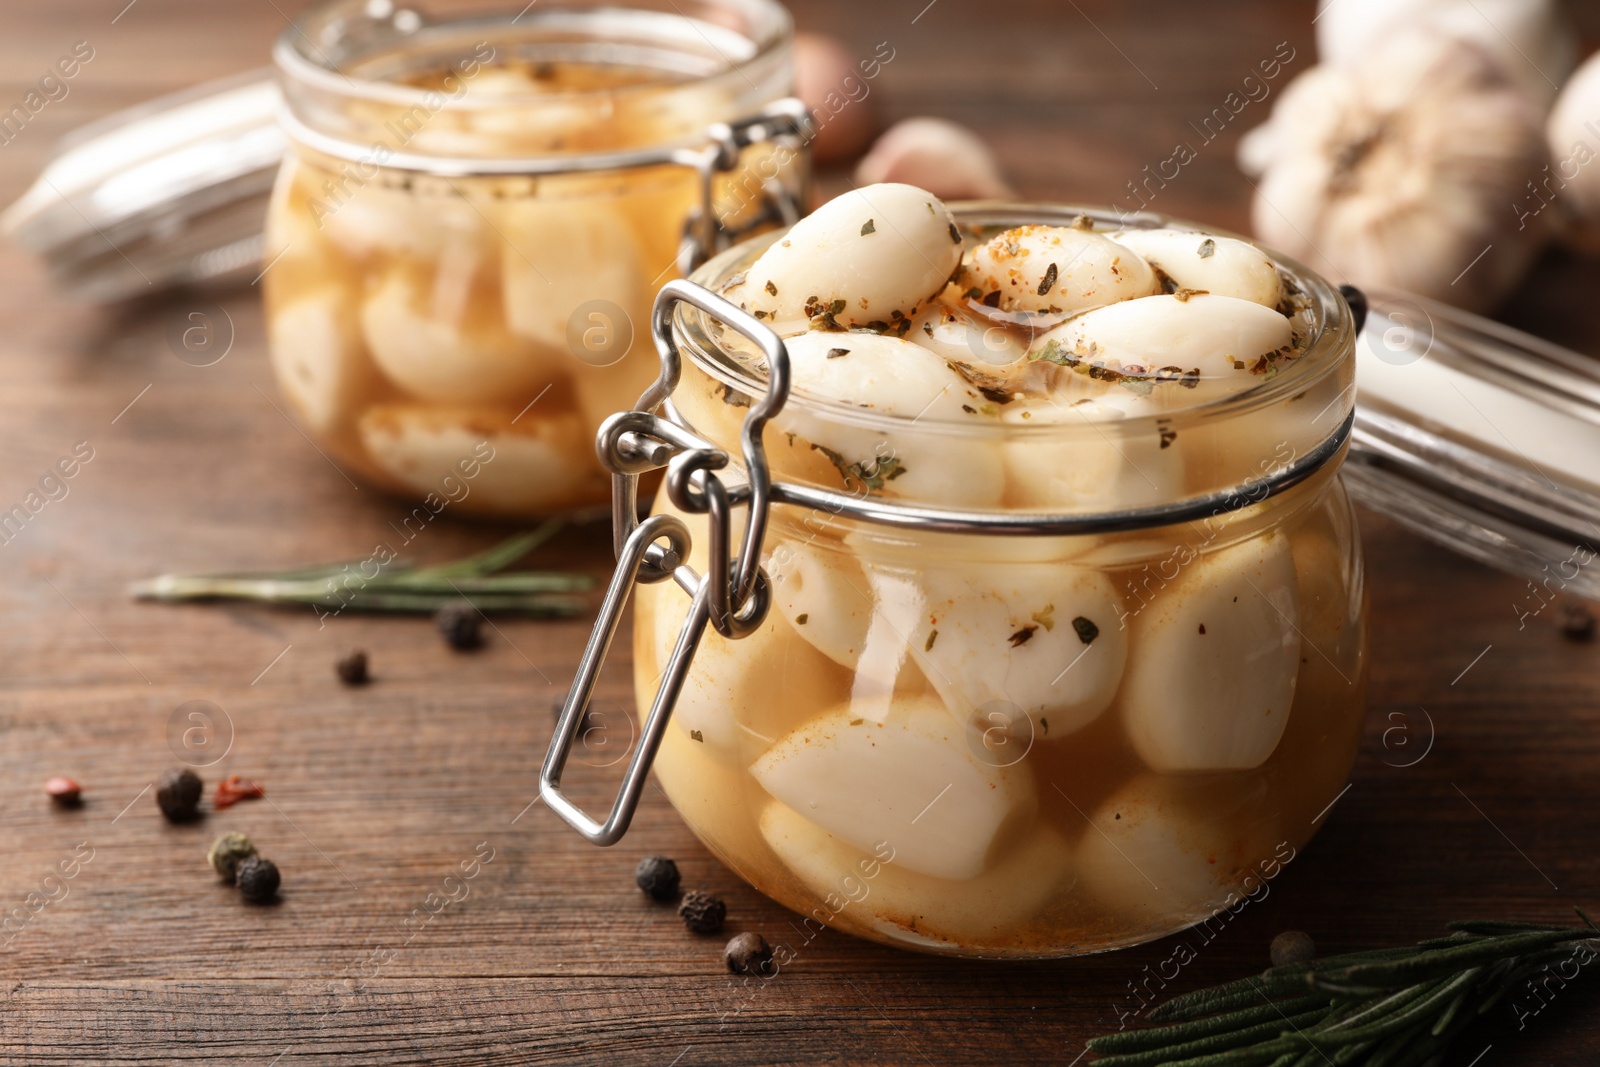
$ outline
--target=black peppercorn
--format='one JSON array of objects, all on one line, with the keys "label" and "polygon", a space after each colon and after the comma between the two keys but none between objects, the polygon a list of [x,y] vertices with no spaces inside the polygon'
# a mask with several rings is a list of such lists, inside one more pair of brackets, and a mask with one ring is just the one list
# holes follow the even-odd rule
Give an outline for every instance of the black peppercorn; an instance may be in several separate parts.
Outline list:
[{"label": "black peppercorn", "polygon": [[1596,631],[1596,618],[1588,609],[1580,605],[1568,605],[1563,610],[1560,628],[1564,638],[1578,642],[1586,642],[1594,639]]},{"label": "black peppercorn", "polygon": [[366,684],[370,681],[369,667],[367,654],[362,650],[356,650],[336,662],[336,673],[343,683],[350,686],[358,686]]},{"label": "black peppercorn", "polygon": [[669,858],[654,855],[644,857],[636,867],[635,880],[640,889],[657,901],[667,902],[673,900],[677,895],[680,882],[680,873],[674,861]]},{"label": "black peppercorn", "polygon": [[719,899],[703,891],[695,890],[685,894],[678,908],[678,913],[690,931],[701,934],[712,934],[718,932],[723,926],[726,916],[726,905]]},{"label": "black peppercorn", "polygon": [[280,885],[280,872],[272,861],[256,856],[252,856],[239,861],[236,870],[236,883],[242,894],[249,902],[260,903],[270,901],[275,896]]},{"label": "black peppercorn", "polygon": [[434,620],[448,644],[455,650],[472,650],[482,645],[481,629],[482,615],[468,602],[464,600],[445,604],[436,611]]},{"label": "black peppercorn", "polygon": [[198,805],[203,792],[203,781],[191,768],[165,772],[157,783],[156,800],[165,817],[171,822],[184,822],[191,821],[198,817]]},{"label": "black peppercorn", "polygon": [[1280,933],[1271,941],[1270,952],[1271,962],[1274,967],[1280,967],[1292,964],[1312,962],[1316,957],[1316,947],[1311,937],[1303,931],[1292,930]]},{"label": "black peppercorn", "polygon": [[758,933],[746,932],[737,935],[729,941],[724,951],[724,958],[730,971],[737,974],[753,973],[764,974],[768,972],[773,956],[773,951],[765,939]]}]

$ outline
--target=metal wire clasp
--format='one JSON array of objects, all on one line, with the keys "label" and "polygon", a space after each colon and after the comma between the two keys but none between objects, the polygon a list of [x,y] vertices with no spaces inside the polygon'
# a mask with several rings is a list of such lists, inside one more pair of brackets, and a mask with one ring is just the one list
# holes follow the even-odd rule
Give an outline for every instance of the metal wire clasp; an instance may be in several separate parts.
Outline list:
[{"label": "metal wire clasp", "polygon": [[[790,388],[789,359],[783,341],[759,321],[730,302],[693,283],[676,279],[663,287],[652,308],[652,333],[661,361],[661,374],[633,409],[607,418],[596,437],[600,460],[613,472],[613,515],[617,564],[540,772],[540,796],[553,811],[592,843],[609,846],[620,840],[631,822],[644,782],[707,625],[729,639],[743,638],[762,624],[770,607],[770,583],[759,562],[773,493],[762,437],[766,423],[784,407]],[[670,578],[691,595],[691,608],[665,668],[618,793],[604,822],[594,819],[560,791],[561,777],[634,586]],[[679,301],[700,309],[760,347],[769,367],[767,394],[748,412],[741,430],[741,450],[748,484],[729,487],[715,474],[730,462],[726,451],[656,414],[678,384],[682,361],[672,334],[672,315]],[[667,466],[666,489],[674,504],[685,512],[709,516],[709,563],[703,576],[686,564],[693,541],[685,523],[667,514],[638,520],[638,484],[641,473]],[[734,555],[733,508],[748,507],[742,538]]]}]

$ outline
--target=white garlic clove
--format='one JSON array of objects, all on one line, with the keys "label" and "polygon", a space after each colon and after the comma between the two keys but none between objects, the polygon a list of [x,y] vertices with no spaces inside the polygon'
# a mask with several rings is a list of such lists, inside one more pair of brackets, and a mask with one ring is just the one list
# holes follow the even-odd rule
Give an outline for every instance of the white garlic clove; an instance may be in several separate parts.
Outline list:
[{"label": "white garlic clove", "polygon": [[465,510],[493,509],[503,512],[543,512],[605,497],[607,481],[594,456],[590,431],[575,412],[546,413],[517,420],[515,411],[395,404],[372,407],[362,416],[358,428],[363,446],[375,465],[399,484],[421,494],[434,494]]},{"label": "white garlic clove", "polygon": [[924,188],[945,200],[998,199],[1016,195],[1004,178],[991,150],[973,131],[944,119],[920,117],[900,121],[879,137],[857,166],[854,180],[863,185],[897,181]]},{"label": "white garlic clove", "polygon": [[560,357],[505,330],[497,286],[482,280],[472,264],[446,257],[432,273],[402,262],[389,270],[364,301],[360,313],[363,337],[375,362],[392,382],[418,398],[446,403],[474,405],[503,404],[529,398],[561,376]]},{"label": "white garlic clove", "polygon": [[780,740],[751,766],[751,773],[772,796],[844,842],[863,850],[885,841],[894,849],[896,864],[908,871],[950,879],[972,879],[987,869],[1033,815],[1037,804],[1030,770],[1024,765],[1000,768],[981,761],[968,746],[964,733],[936,699],[903,697],[873,716],[850,704],[825,712]]},{"label": "white garlic clove", "polygon": [[1024,370],[1028,345],[1015,332],[977,315],[963,306],[961,294],[954,285],[945,289],[936,300],[926,305],[913,319],[904,339],[934,353],[949,362],[966,364],[997,375]]},{"label": "white garlic clove", "polygon": [[1144,507],[1178,498],[1184,487],[1183,453],[1162,426],[1147,419],[1160,413],[1158,407],[1122,388],[1095,397],[1052,403],[1018,401],[1004,408],[1001,417],[1010,429],[1003,450],[1007,468],[1008,495],[1019,507],[1069,512]]},{"label": "white garlic clove", "polygon": [[919,306],[939,292],[960,265],[960,235],[953,217],[940,200],[923,190],[904,184],[883,184],[852,190],[825,204],[795,225],[750,266],[742,283],[728,289],[726,296],[760,317],[781,322],[831,320],[845,326],[890,324],[914,314]]},{"label": "white garlic clove", "polygon": [[637,317],[650,305],[643,288],[650,273],[642,262],[633,230],[607,202],[530,198],[507,206],[498,214],[503,241],[500,261],[506,324],[512,333],[541,344],[564,358],[575,357],[592,365],[608,365],[623,358],[627,349],[616,349],[621,338],[632,334],[635,345],[648,349],[648,323]]},{"label": "white garlic clove", "polygon": [[273,309],[268,319],[269,355],[277,381],[288,401],[311,430],[326,435],[343,426],[374,391],[382,389],[377,372],[364,349],[350,293],[330,286]]},{"label": "white garlic clove", "polygon": [[1286,537],[1271,534],[1214,552],[1181,558],[1177,580],[1154,590],[1147,601],[1129,602],[1131,657],[1119,703],[1129,738],[1141,758],[1155,770],[1173,772],[1241,770],[1257,767],[1270,756],[1284,733],[1294,698],[1302,645],[1298,623],[1299,605],[1293,558]]},{"label": "white garlic clove", "polygon": [[1252,212],[1255,233],[1268,245],[1302,260],[1329,277],[1366,287],[1396,288],[1468,308],[1490,307],[1514,288],[1549,235],[1554,212],[1527,220],[1518,207],[1526,202],[1528,177],[1541,172],[1547,159],[1539,111],[1507,77],[1502,62],[1474,44],[1413,29],[1385,39],[1355,68],[1324,66],[1307,72],[1287,87],[1271,117],[1276,158],[1259,182]]},{"label": "white garlic clove", "polygon": [[664,734],[651,772],[684,822],[693,828],[696,836],[730,867],[741,866],[750,857],[761,854],[762,840],[753,814],[760,805],[772,803],[743,766],[733,768],[681,730],[668,729]]},{"label": "white garlic clove", "polygon": [[1577,56],[1577,36],[1554,0],[1323,0],[1315,22],[1320,62],[1355,70],[1387,40],[1408,29],[1417,29],[1435,37],[1461,39],[1497,58],[1509,78],[1540,107],[1547,107],[1574,67]]},{"label": "white garlic clove", "polygon": [[932,946],[958,946],[969,951],[988,944],[1002,944],[1018,927],[1037,916],[1070,887],[1073,867],[1071,846],[1049,828],[1040,826],[982,875],[962,881],[933,878],[902,869],[892,845],[863,849],[830,833],[778,802],[769,802],[760,814],[760,832],[767,844],[819,903],[837,908],[843,900],[844,922],[854,918],[897,940]]},{"label": "white garlic clove", "polygon": [[1114,700],[1128,655],[1127,635],[1117,624],[1123,608],[1108,576],[1065,564],[1018,564],[991,566],[938,565],[917,571],[878,566],[868,570],[880,611],[910,651],[958,725],[982,730],[997,722],[1018,741],[1017,759],[1030,742],[1061,738],[1096,719]]},{"label": "white garlic clove", "polygon": [[[1571,202],[1590,223],[1600,221],[1600,169],[1591,165],[1600,155],[1600,53],[1585,61],[1563,88],[1547,123],[1546,130],[1548,147],[1555,164],[1560,195]],[[1543,212],[1543,195],[1534,203],[1523,202],[1522,210]]]},{"label": "white garlic clove", "polygon": [[1263,885],[1263,871],[1274,871],[1293,858],[1293,851],[1276,852],[1272,832],[1265,824],[1267,796],[1260,782],[1218,783],[1181,776],[1143,774],[1119,788],[1089,815],[1090,827],[1079,841],[1077,856],[1078,888],[1104,907],[1139,924],[1186,925],[1210,915]]},{"label": "white garlic clove", "polygon": [[1282,281],[1272,260],[1257,247],[1241,240],[1185,231],[1161,229],[1157,230],[1127,230],[1108,235],[1118,243],[1133,250],[1182,289],[1238,298],[1276,309],[1283,300],[1284,293]]},{"label": "white garlic clove", "polygon": [[[865,488],[885,496],[978,507],[998,504],[1005,485],[999,447],[975,434],[965,448],[951,450],[948,435],[970,426],[974,431],[994,427],[994,407],[980,391],[935,354],[897,338],[873,334],[814,331],[786,340],[795,392],[851,405],[836,413],[792,400],[767,429],[766,438],[775,468],[813,480],[843,483],[849,489]],[[850,424],[857,411],[904,417],[904,427],[874,429]]]},{"label": "white garlic clove", "polygon": [[1037,338],[1030,358],[1057,365],[1074,374],[1085,374],[1098,363],[1102,377],[1106,371],[1131,376],[1130,387],[1148,392],[1150,401],[1161,406],[1188,405],[1252,388],[1294,341],[1291,323],[1283,314],[1259,304],[1225,295],[1159,295],[1115,304],[1081,314]]},{"label": "white garlic clove", "polygon": [[1159,293],[1159,285],[1153,272],[1140,256],[1088,228],[1029,225],[1001,232],[972,251],[957,282],[980,296],[987,304],[1009,312],[1072,312]]},{"label": "white garlic clove", "polygon": [[363,185],[340,197],[327,190],[309,205],[314,223],[324,236],[346,254],[362,260],[379,253],[407,255],[427,261],[451,254],[491,255],[497,238],[477,206],[447,186],[425,181],[413,189],[397,189],[375,184]]},{"label": "white garlic clove", "polygon": [[796,634],[834,662],[864,676],[893,683],[907,656],[904,639],[874,628],[876,596],[860,562],[848,552],[825,544],[789,541],[775,545],[766,563],[772,589],[774,611],[784,617]]}]

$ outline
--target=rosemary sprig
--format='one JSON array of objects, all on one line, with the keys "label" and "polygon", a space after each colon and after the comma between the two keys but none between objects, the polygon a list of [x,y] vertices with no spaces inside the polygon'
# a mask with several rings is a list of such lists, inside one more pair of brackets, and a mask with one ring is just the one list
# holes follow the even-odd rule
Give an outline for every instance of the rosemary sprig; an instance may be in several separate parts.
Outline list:
[{"label": "rosemary sprig", "polygon": [[1358,952],[1269,969],[1262,974],[1173,998],[1150,1014],[1151,1021],[1165,1025],[1096,1037],[1087,1046],[1099,1056],[1094,1067],[1226,1067],[1366,1064],[1370,1067],[1407,1067],[1436,1064],[1453,1039],[1470,1024],[1550,965],[1588,953],[1579,968],[1600,953],[1600,929],[1579,909],[1586,926],[1571,928],[1534,924],[1475,920],[1446,924],[1453,934],[1404,948]]},{"label": "rosemary sprig", "polygon": [[272,572],[238,572],[204,575],[164,575],[131,584],[129,593],[138,599],[168,601],[229,600],[302,604],[339,611],[429,613],[446,603],[468,597],[479,610],[522,613],[542,617],[571,616],[584,610],[583,600],[573,595],[591,588],[592,580],[584,575],[543,571],[500,572],[549,540],[565,522],[554,518],[535,530],[519,534],[494,547],[458,560],[421,569],[392,559],[378,564],[373,577],[375,558]]}]

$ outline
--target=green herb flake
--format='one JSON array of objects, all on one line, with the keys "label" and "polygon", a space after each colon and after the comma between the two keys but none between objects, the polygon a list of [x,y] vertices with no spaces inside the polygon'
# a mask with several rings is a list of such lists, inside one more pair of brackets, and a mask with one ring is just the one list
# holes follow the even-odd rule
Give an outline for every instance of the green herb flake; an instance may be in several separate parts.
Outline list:
[{"label": "green herb flake", "polygon": [[839,347],[828,349],[825,358],[830,359],[840,358],[850,354],[850,349]]},{"label": "green herb flake", "polygon": [[1037,289],[1037,295],[1044,296],[1056,285],[1058,278],[1058,269],[1056,264],[1052,262],[1048,266],[1042,279]]},{"label": "green herb flake", "polygon": [[1048,632],[1053,631],[1055,621],[1053,615],[1054,608],[1053,604],[1047,604],[1045,608],[1031,616],[1032,620],[1042,626]]},{"label": "green herb flake", "polygon": [[1027,643],[1039,629],[1039,626],[1035,624],[1026,626],[1013,633],[1009,638],[1009,642],[1012,647],[1019,647]]},{"label": "green herb flake", "polygon": [[1168,428],[1159,428],[1159,448],[1163,450],[1169,447],[1176,438],[1177,432]]},{"label": "green herb flake", "polygon": [[860,236],[866,236],[875,232],[875,227],[874,220],[869,218],[865,224],[861,227]]},{"label": "green herb flake", "polygon": [[1213,239],[1207,238],[1199,247],[1197,255],[1203,259],[1210,258],[1215,254],[1216,248],[1216,244]]},{"label": "green herb flake", "polygon": [[750,397],[736,391],[726,383],[718,383],[718,387],[720,398],[726,405],[737,407],[750,407]]},{"label": "green herb flake", "polygon": [[697,729],[690,730],[690,736],[693,741],[701,743],[704,743],[703,733]]},{"label": "green herb flake", "polygon": [[961,236],[958,228],[954,222],[949,223],[949,232],[953,243],[957,244],[961,244]]},{"label": "green herb flake", "polygon": [[926,639],[924,652],[931,652],[938,636],[938,629],[932,629]]},{"label": "green herb flake", "polygon": [[865,718],[856,718],[849,721],[849,726],[859,726],[865,723]]},{"label": "green herb flake", "polygon": [[809,617],[809,613],[802,613],[795,617],[795,625],[805,625],[808,621]]},{"label": "green herb flake", "polygon": [[771,296],[778,296],[778,290],[773,281],[769,279],[765,284],[764,288]]},{"label": "green herb flake", "polygon": [[1086,617],[1079,615],[1072,620],[1072,625],[1081,642],[1086,645],[1091,644],[1099,635],[1099,629],[1097,625]]}]

